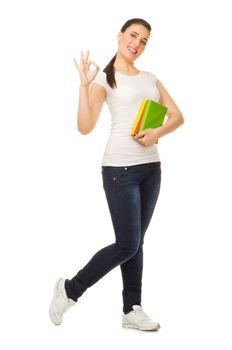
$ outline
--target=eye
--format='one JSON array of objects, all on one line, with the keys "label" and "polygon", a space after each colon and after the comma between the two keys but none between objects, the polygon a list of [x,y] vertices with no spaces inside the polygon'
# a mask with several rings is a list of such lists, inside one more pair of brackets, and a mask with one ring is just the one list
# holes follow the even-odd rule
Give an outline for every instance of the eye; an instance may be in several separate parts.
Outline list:
[{"label": "eye", "polygon": [[[135,38],[138,36],[136,34],[132,33],[131,34],[130,33],[131,37]],[[142,40],[141,43],[145,46],[147,43],[145,40]]]}]

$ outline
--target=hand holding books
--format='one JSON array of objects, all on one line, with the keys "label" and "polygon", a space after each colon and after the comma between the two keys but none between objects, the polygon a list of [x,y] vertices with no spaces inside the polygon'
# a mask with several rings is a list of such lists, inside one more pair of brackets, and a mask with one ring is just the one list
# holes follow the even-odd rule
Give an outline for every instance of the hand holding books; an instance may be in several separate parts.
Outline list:
[{"label": "hand holding books", "polygon": [[159,129],[161,128],[156,128],[154,129],[150,128],[148,129],[147,129],[138,133],[138,134],[133,137],[137,142],[144,146],[150,146],[154,145],[154,143],[158,144],[158,140],[160,136]]},{"label": "hand holding books", "polygon": [[150,134],[150,133],[154,134],[152,135],[156,141],[155,143],[158,143],[158,136],[156,139],[157,133],[158,135],[158,130],[153,129],[157,129],[162,126],[168,108],[167,107],[156,102],[152,100],[148,100],[144,99],[141,104],[137,115],[134,124],[132,128],[131,133],[132,136],[136,136],[135,138],[137,139],[144,136]]}]

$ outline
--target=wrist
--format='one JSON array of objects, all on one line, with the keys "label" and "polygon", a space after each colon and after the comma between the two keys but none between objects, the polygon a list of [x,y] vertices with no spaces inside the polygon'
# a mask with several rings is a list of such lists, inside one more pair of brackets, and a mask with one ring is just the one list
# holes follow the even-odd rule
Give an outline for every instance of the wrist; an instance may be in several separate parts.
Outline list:
[{"label": "wrist", "polygon": [[153,130],[154,136],[158,139],[163,136],[162,129],[163,131],[162,127],[163,126],[155,128]]},{"label": "wrist", "polygon": [[89,88],[90,84],[91,83],[80,83],[80,87],[79,85],[80,89],[84,89]]}]

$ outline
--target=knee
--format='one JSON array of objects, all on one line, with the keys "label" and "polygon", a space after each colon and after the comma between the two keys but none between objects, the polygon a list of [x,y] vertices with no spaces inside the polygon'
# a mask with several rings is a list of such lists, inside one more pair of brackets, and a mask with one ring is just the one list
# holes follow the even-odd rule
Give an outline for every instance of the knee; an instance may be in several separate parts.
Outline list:
[{"label": "knee", "polygon": [[136,254],[139,248],[139,242],[137,241],[130,241],[128,242],[116,242],[116,245],[117,249],[122,257],[125,258],[130,258]]}]

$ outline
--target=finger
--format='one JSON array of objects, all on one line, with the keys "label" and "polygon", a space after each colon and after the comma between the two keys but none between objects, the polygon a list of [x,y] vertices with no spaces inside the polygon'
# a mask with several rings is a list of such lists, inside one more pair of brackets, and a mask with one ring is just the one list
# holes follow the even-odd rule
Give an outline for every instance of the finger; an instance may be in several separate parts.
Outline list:
[{"label": "finger", "polygon": [[80,67],[75,58],[73,58],[73,61],[75,66],[79,73],[80,73]]},{"label": "finger", "polygon": [[143,144],[144,140],[143,138],[137,138],[137,136],[134,136],[134,140],[141,144]]},{"label": "finger", "polygon": [[89,55],[89,51],[88,49],[85,55],[83,51],[82,52],[82,60],[83,64],[87,64]]},{"label": "finger", "polygon": [[95,61],[91,60],[89,61],[88,62],[88,67],[89,69],[90,65],[94,65],[95,66],[95,70],[99,70],[99,66],[97,65]]},{"label": "finger", "polygon": [[137,140],[137,141],[140,145],[144,145],[144,144],[141,140]]},{"label": "finger", "polygon": [[83,66],[84,64],[84,56],[83,51],[81,51],[80,62]]},{"label": "finger", "polygon": [[135,135],[135,139],[137,139],[138,140],[143,138],[144,136],[139,135],[141,134],[136,134],[138,135]]},{"label": "finger", "polygon": [[76,59],[74,57],[73,59],[74,65],[77,66],[78,66],[78,63]]},{"label": "finger", "polygon": [[83,51],[81,51],[81,65],[86,67],[87,66],[88,68],[88,62],[89,50],[86,55],[86,57]]},{"label": "finger", "polygon": [[87,50],[85,61],[88,62],[89,54],[89,50]]},{"label": "finger", "polygon": [[137,135],[138,138],[144,137],[146,134],[146,130],[139,132]]}]

